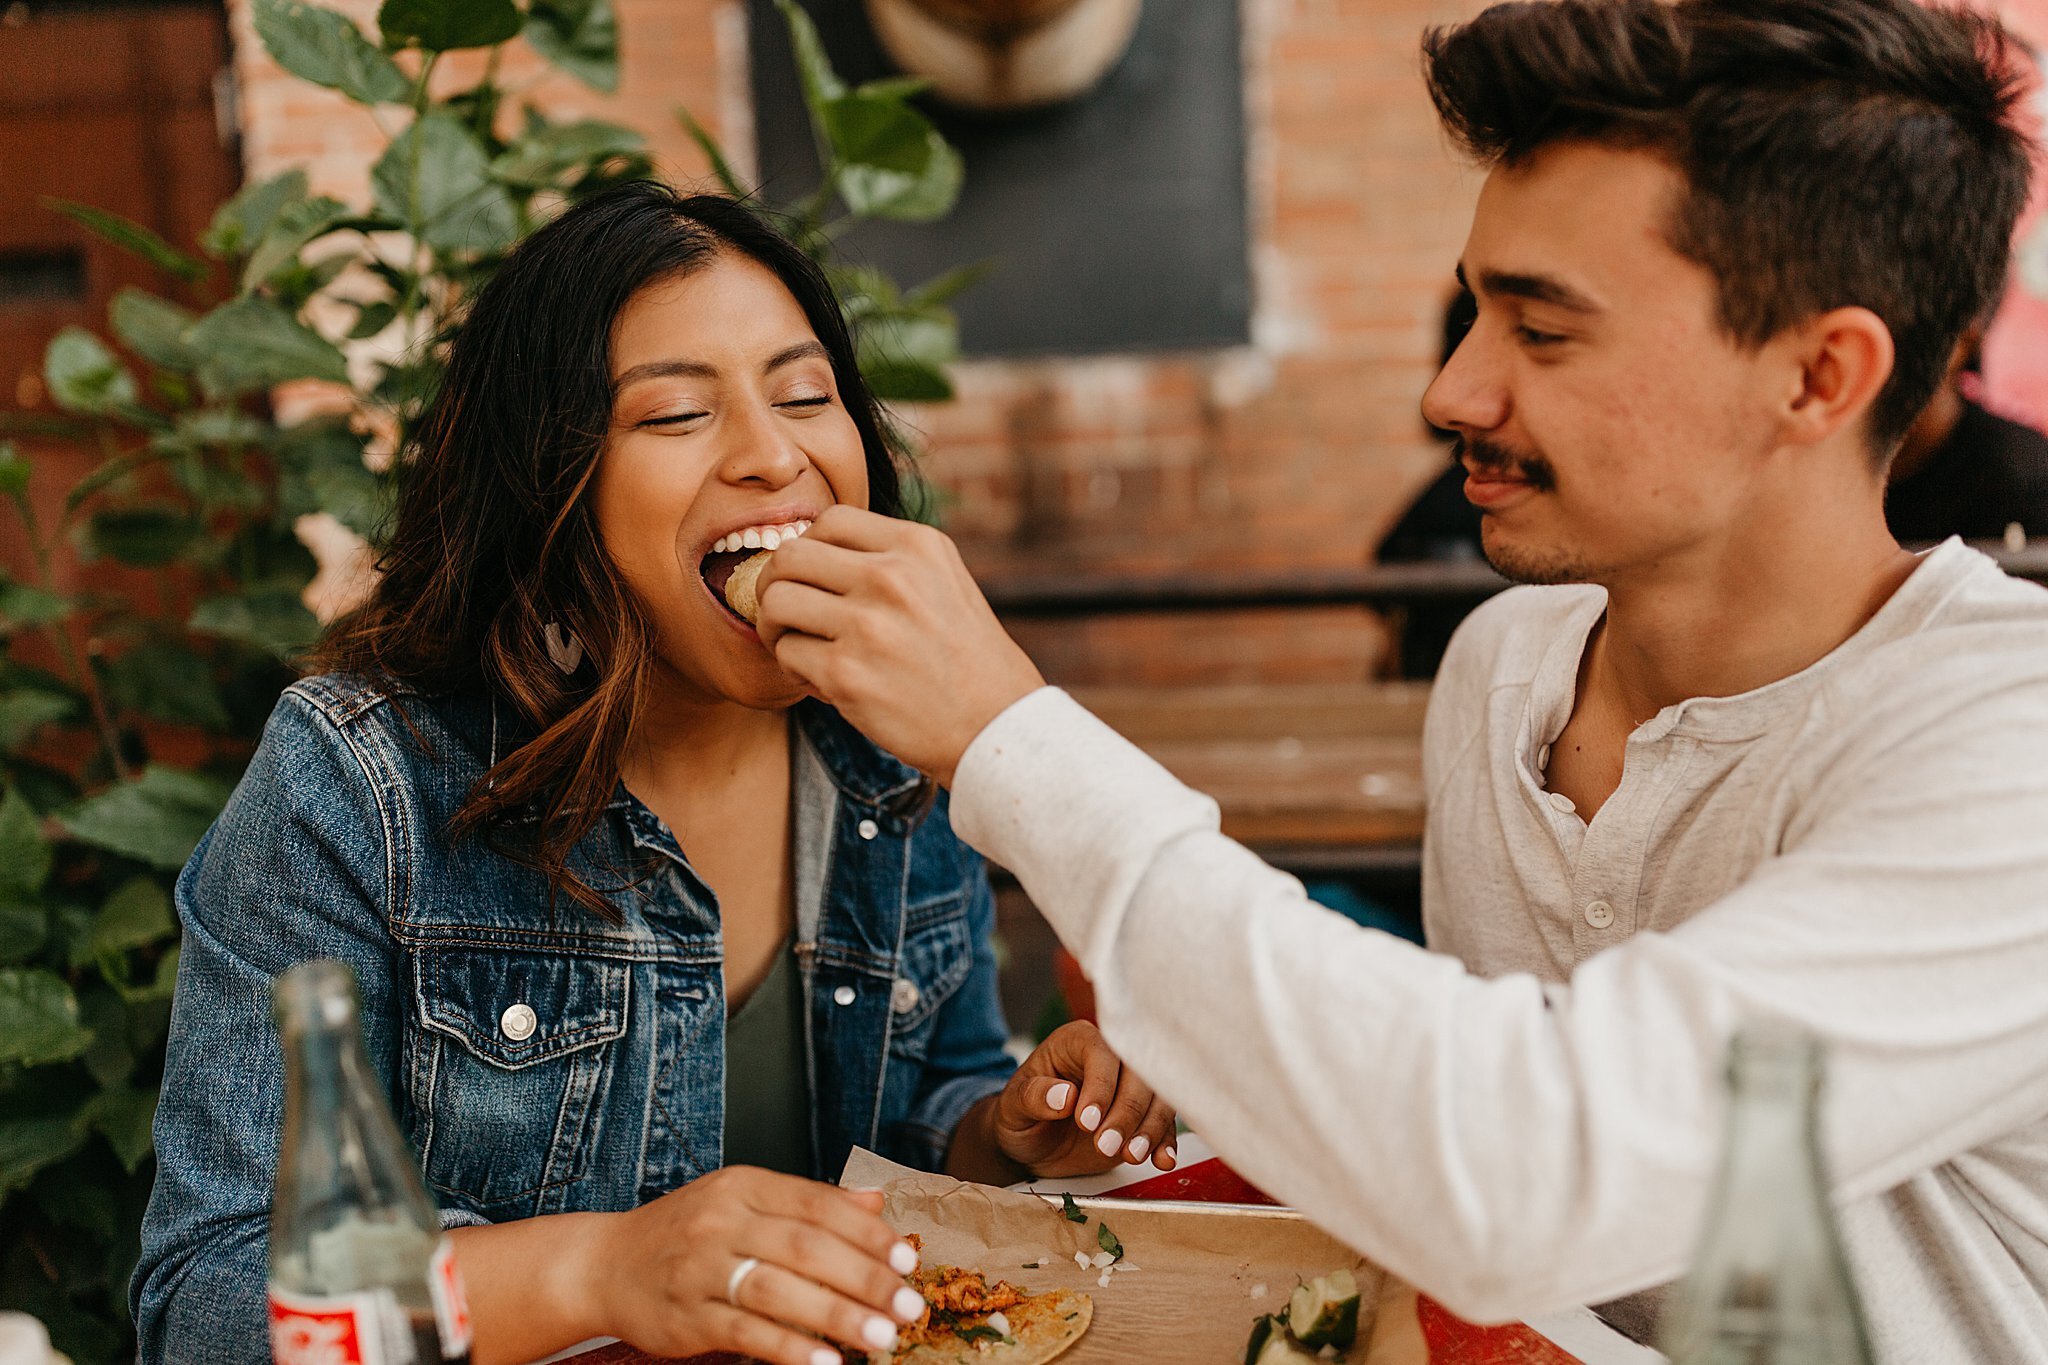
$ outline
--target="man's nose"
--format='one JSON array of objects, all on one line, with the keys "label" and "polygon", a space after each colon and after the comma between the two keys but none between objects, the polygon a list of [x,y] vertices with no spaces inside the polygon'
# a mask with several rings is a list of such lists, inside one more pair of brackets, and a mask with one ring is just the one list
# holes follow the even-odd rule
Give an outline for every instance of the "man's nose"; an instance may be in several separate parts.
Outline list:
[{"label": "man's nose", "polygon": [[1424,393],[1421,408],[1425,421],[1442,429],[1464,432],[1495,430],[1505,423],[1511,406],[1504,374],[1494,360],[1479,327],[1475,327],[1462,341]]}]

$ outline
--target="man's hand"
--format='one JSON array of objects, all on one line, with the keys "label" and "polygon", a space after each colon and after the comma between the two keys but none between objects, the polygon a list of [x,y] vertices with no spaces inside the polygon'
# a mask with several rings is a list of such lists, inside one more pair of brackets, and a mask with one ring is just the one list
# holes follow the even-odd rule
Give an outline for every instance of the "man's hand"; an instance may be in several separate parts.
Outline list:
[{"label": "man's hand", "polygon": [[758,634],[782,666],[882,747],[947,785],[971,741],[1004,709],[1044,684],[1037,668],[1001,627],[948,537],[931,528],[840,505],[825,512],[802,538],[779,547],[760,580]]}]

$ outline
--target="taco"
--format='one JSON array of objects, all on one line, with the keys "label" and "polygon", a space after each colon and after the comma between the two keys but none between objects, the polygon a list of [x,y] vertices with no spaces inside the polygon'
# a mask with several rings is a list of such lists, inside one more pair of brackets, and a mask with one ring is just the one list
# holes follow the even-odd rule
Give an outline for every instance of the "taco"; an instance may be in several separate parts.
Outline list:
[{"label": "taco", "polygon": [[763,550],[740,563],[732,572],[725,585],[724,594],[733,611],[751,624],[758,623],[759,610],[758,579],[770,560],[771,552]]},{"label": "taco", "polygon": [[925,1317],[904,1329],[894,1352],[869,1352],[867,1365],[961,1365],[964,1361],[992,1365],[1039,1365],[1060,1355],[1082,1337],[1092,1321],[1093,1304],[1090,1296],[1065,1289],[1032,1295],[1000,1280],[991,1285],[981,1272],[946,1266],[929,1266],[916,1271],[907,1281],[927,1300]]}]

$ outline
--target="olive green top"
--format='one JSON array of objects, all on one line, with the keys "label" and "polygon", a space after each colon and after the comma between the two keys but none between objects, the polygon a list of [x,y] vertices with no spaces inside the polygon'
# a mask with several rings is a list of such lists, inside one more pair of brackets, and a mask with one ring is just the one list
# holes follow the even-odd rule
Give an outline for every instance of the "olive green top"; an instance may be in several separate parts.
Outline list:
[{"label": "olive green top", "polygon": [[724,1164],[749,1165],[805,1177],[813,1176],[809,1097],[804,1052],[804,1011],[793,940],[779,951],[768,975],[727,1022]]}]

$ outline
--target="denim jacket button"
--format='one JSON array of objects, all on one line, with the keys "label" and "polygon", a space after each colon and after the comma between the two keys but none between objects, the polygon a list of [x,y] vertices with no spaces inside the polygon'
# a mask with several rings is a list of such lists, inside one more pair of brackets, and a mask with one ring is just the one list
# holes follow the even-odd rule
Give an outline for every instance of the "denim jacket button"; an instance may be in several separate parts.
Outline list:
[{"label": "denim jacket button", "polygon": [[893,984],[891,996],[891,1007],[893,1012],[900,1015],[909,1013],[917,1007],[922,997],[919,987],[913,982],[904,978],[898,978]]},{"label": "denim jacket button", "polygon": [[833,998],[836,1004],[842,1006],[852,1005],[856,998],[856,991],[851,985],[841,985],[834,991]]},{"label": "denim jacket button", "polygon": [[518,1003],[507,1008],[500,1018],[500,1028],[505,1037],[515,1042],[523,1041],[533,1034],[537,1026],[536,1012],[526,1003]]},{"label": "denim jacket button", "polygon": [[856,828],[861,839],[870,841],[878,837],[879,829],[877,822],[871,819],[863,819]]}]

